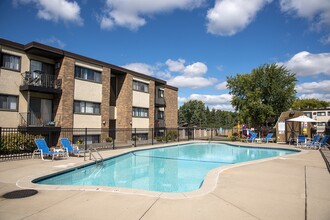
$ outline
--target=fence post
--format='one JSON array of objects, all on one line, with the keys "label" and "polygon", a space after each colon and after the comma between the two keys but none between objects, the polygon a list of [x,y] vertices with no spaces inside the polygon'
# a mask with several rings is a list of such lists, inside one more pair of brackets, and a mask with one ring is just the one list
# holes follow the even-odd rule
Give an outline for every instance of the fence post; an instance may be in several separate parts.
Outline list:
[{"label": "fence post", "polygon": [[84,141],[85,145],[84,156],[84,161],[86,161],[86,157],[87,145],[87,128],[85,128]]},{"label": "fence post", "polygon": [[134,128],[134,147],[136,147],[136,138],[137,140],[136,133],[136,128]]},{"label": "fence post", "polygon": [[152,129],[152,145],[154,145],[154,128],[150,128]]},{"label": "fence post", "polygon": [[168,143],[167,136],[167,128],[165,126],[165,137],[166,143]]},{"label": "fence post", "polygon": [[195,139],[195,128],[193,128],[193,134],[192,132],[193,136],[193,142]]},{"label": "fence post", "polygon": [[177,131],[177,141],[180,142],[180,131],[178,126]]},{"label": "fence post", "polygon": [[211,141],[213,141],[213,129],[211,127]]}]

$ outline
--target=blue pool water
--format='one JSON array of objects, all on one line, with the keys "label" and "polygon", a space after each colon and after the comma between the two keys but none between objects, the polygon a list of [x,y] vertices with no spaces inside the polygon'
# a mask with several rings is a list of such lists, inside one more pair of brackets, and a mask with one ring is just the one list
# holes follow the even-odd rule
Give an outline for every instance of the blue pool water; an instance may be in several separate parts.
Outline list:
[{"label": "blue pool water", "polygon": [[94,186],[112,186],[164,192],[187,192],[196,190],[200,188],[208,171],[217,167],[242,162],[296,153],[297,151],[277,149],[239,147],[223,144],[194,143],[163,148],[136,151],[105,160],[102,165],[98,165],[94,164],[69,171],[64,173],[38,179],[32,182],[40,184],[61,185]]}]

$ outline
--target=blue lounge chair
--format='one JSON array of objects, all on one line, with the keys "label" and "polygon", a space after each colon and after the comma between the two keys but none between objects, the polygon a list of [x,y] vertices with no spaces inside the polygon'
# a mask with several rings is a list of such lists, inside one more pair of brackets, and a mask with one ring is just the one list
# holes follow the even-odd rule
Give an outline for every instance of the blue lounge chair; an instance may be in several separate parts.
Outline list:
[{"label": "blue lounge chair", "polygon": [[314,146],[316,142],[319,142],[320,136],[321,135],[318,134],[314,135],[313,139],[309,141],[306,142],[305,147],[308,148]]},{"label": "blue lounge chair", "polygon": [[69,138],[61,138],[60,141],[63,147],[67,153],[68,158],[69,156],[69,154],[78,154],[78,158],[80,155],[81,152],[83,152],[78,149],[76,149],[73,147],[68,139]]},{"label": "blue lounge chair", "polygon": [[52,156],[52,160],[54,160],[54,157],[57,156],[65,156],[65,152],[58,152],[50,151],[50,150],[47,145],[46,141],[43,139],[36,139],[35,141],[35,145],[36,143],[38,149],[34,150],[32,157],[33,159],[34,157],[34,155],[38,152],[40,152],[41,158],[43,160],[44,160],[44,156],[47,155]]},{"label": "blue lounge chair", "polygon": [[267,143],[270,142],[274,142],[274,138],[272,138],[273,134],[274,133],[268,133],[266,137],[261,140]]},{"label": "blue lounge chair", "polygon": [[324,135],[322,139],[320,140],[322,141],[316,142],[315,143],[313,146],[313,148],[316,147],[314,148],[318,147],[318,149],[319,149],[323,148],[327,141],[329,137],[329,135]]},{"label": "blue lounge chair", "polygon": [[257,135],[257,133],[251,133],[251,136],[248,138],[240,140],[243,142],[247,142],[251,141],[252,142],[256,139]]},{"label": "blue lounge chair", "polygon": [[301,146],[306,144],[306,139],[305,135],[298,135],[297,139],[297,143],[296,143],[298,148],[299,144],[301,145]]}]

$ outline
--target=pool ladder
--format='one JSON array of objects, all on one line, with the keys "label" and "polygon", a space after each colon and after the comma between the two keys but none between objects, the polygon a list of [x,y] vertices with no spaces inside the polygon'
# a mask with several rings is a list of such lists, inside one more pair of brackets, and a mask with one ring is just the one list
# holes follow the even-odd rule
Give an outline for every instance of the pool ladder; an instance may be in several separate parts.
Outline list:
[{"label": "pool ladder", "polygon": [[[94,160],[96,163],[101,162],[101,163],[103,162],[103,158],[101,154],[98,152],[97,148],[92,148],[90,149],[89,150],[89,158],[90,160]],[[97,155],[97,156],[95,155],[96,153]]]}]

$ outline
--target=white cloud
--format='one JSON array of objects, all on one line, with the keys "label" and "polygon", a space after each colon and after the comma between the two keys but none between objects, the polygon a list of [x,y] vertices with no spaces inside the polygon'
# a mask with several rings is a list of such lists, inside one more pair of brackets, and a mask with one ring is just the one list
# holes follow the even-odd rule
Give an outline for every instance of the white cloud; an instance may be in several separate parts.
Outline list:
[{"label": "white cloud", "polygon": [[56,46],[60,47],[58,48],[63,48],[65,47],[65,43],[63,42],[57,38],[53,36],[47,39],[41,40],[40,41],[41,43],[50,44]]},{"label": "white cloud", "polygon": [[303,83],[299,85],[296,86],[296,91],[299,93],[330,93],[330,80],[324,80],[320,82],[313,82]]},{"label": "white cloud", "polygon": [[169,71],[174,72],[180,72],[184,71],[185,68],[184,63],[185,65],[185,60],[183,59],[178,59],[177,61],[169,59],[166,61],[166,65],[168,66]]},{"label": "white cloud", "polygon": [[168,84],[177,87],[187,87],[191,88],[196,89],[204,87],[211,86],[218,81],[216,80],[218,79],[212,78],[199,77],[197,76],[193,77],[189,77],[182,75],[180,75],[168,80]]},{"label": "white cloud", "polygon": [[143,63],[133,63],[129,64],[122,66],[127,69],[129,69],[136,72],[151,76],[152,74],[153,76],[154,71],[154,67],[151,66],[147,64]]},{"label": "white cloud", "polygon": [[158,1],[150,0],[107,0],[105,8],[106,8],[106,14],[102,15],[100,20],[101,28],[106,29],[110,29],[115,26],[125,27],[131,30],[136,30],[147,23],[145,17],[153,15],[157,13],[172,11],[176,9],[186,10],[190,10],[199,7],[203,4],[205,0],[156,0]]},{"label": "white cloud", "polygon": [[306,51],[302,51],[293,56],[290,60],[284,63],[278,63],[285,66],[289,69],[294,72],[299,76],[309,76],[318,75],[322,73],[326,75],[330,76],[330,53],[325,53],[313,54]]},{"label": "white cloud", "polygon": [[80,7],[77,2],[73,1],[61,0],[15,0],[13,5],[24,4],[31,4],[29,3],[35,4],[38,10],[37,16],[42,19],[53,21],[57,22],[57,21],[61,20],[65,22],[70,22],[75,23],[79,25],[83,25],[83,20],[80,16]]},{"label": "white cloud", "polygon": [[330,44],[330,34],[327,35],[322,37],[320,41],[321,43],[325,45]]},{"label": "white cloud", "polygon": [[298,93],[299,96],[298,97],[302,99],[313,98],[319,99],[327,101],[330,101],[330,80],[322,80],[324,81],[317,82],[313,82],[303,83],[296,86],[296,88],[295,88]]},{"label": "white cloud", "polygon": [[208,69],[206,65],[204,63],[200,62],[195,62],[197,63],[194,63],[185,67],[185,69],[183,71],[186,76],[197,76],[202,75],[206,73]]},{"label": "white cloud", "polygon": [[314,24],[312,25],[318,29],[324,26],[330,26],[330,1],[328,0],[312,0],[314,1],[308,0],[280,0],[281,11],[285,12],[290,13],[300,17],[305,18],[309,20]]},{"label": "white cloud", "polygon": [[207,31],[212,34],[224,36],[231,36],[241,31],[248,25],[252,22],[256,15],[258,11],[260,11],[266,4],[271,2],[273,0],[248,0],[250,1],[244,0],[216,0],[214,8],[209,9],[207,13]]},{"label": "white cloud", "polygon": [[232,96],[228,94],[212,95],[195,94],[191,94],[190,96],[186,98],[182,97],[179,98],[179,103],[183,103],[188,101],[191,100],[199,100],[204,102],[206,106],[209,106],[212,110],[212,108],[229,111],[234,111],[234,109],[231,104],[231,102]]},{"label": "white cloud", "polygon": [[227,82],[225,81],[216,85],[216,89],[221,90],[226,90],[227,88]]}]

